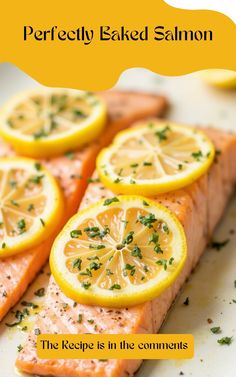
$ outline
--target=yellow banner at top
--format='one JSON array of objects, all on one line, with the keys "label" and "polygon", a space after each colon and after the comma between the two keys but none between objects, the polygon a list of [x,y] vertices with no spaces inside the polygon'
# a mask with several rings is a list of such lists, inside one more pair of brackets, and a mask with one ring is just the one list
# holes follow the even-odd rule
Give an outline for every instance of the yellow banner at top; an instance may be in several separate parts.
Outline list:
[{"label": "yellow banner at top", "polygon": [[179,75],[207,68],[220,68],[236,70],[236,61],[232,57],[232,51],[236,38],[236,25],[224,15],[210,10],[182,10],[171,7],[162,0],[148,0],[144,2],[131,0],[127,1],[121,0],[115,3],[106,0],[85,2],[76,0],[64,2],[42,0],[36,4],[29,0],[23,2],[15,1],[5,2],[1,5],[0,26],[0,50],[1,62],[9,61],[13,63],[37,80],[46,85],[96,90],[106,89],[114,85],[122,71],[131,67],[144,67],[164,75]]}]

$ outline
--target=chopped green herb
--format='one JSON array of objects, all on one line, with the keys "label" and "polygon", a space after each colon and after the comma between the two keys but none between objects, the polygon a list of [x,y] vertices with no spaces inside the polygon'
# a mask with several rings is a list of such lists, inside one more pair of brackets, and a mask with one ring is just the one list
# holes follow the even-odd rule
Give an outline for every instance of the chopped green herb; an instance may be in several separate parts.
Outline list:
[{"label": "chopped green herb", "polygon": [[135,168],[139,166],[139,164],[138,163],[134,163],[129,165],[131,166],[129,167]]},{"label": "chopped green herb", "polygon": [[152,243],[154,243],[155,247],[154,245],[154,251],[157,253],[163,253],[163,250],[162,250],[160,245],[158,241],[159,241],[159,237],[157,233],[152,233],[152,234],[149,239],[149,244]]},{"label": "chopped green herb", "polygon": [[55,114],[51,113],[50,115],[49,113],[49,119],[50,117],[49,123],[50,121],[50,126],[49,133],[51,132],[58,127],[58,124],[55,120]]},{"label": "chopped green herb", "polygon": [[92,257],[88,257],[87,260],[99,260],[99,257],[97,256],[90,256]]},{"label": "chopped green herb", "polygon": [[11,188],[16,188],[17,184],[17,181],[13,180],[11,180],[10,179],[9,184]]},{"label": "chopped green herb", "polygon": [[90,319],[86,321],[89,323],[92,324],[94,323],[94,320],[92,319]]},{"label": "chopped green herb", "polygon": [[126,264],[125,265],[123,271],[124,276],[127,276],[127,271],[130,271],[130,275],[133,276],[135,273],[135,267],[134,265]]},{"label": "chopped green herb", "polygon": [[163,254],[163,251],[159,243],[157,243],[154,248],[154,250],[156,253],[160,253]]},{"label": "chopped green herb", "polygon": [[81,272],[80,273],[81,276],[87,276],[92,277],[92,273],[91,272],[87,267],[86,270]]},{"label": "chopped green herb", "polygon": [[23,350],[23,347],[20,343],[17,347],[17,351],[20,352]]},{"label": "chopped green herb", "polygon": [[81,258],[77,258],[73,261],[73,265],[72,263],[73,268],[78,268],[76,269],[81,270],[82,259]]},{"label": "chopped green herb", "polygon": [[22,219],[17,222],[17,227],[20,232],[20,234],[24,233],[26,230],[26,224],[24,219]]},{"label": "chopped green herb", "polygon": [[211,248],[213,248],[217,250],[218,251],[219,251],[225,246],[229,243],[230,240],[228,239],[225,240],[221,242],[217,241],[212,241],[211,246]]},{"label": "chopped green herb", "polygon": [[109,276],[114,274],[110,269],[106,269],[106,275]]},{"label": "chopped green herb", "polygon": [[167,270],[167,260],[165,259],[158,259],[160,260],[156,261],[156,265],[157,264],[161,266],[163,266],[164,270]]},{"label": "chopped green herb", "polygon": [[122,245],[127,245],[131,243],[132,241],[133,243],[133,239],[134,231],[130,231],[123,240],[122,243]]},{"label": "chopped green herb", "polygon": [[72,230],[70,233],[71,238],[80,238],[78,237],[82,235],[82,231],[80,230]]},{"label": "chopped green herb", "polygon": [[167,225],[168,224],[163,224],[163,227],[162,227],[165,233],[169,234],[169,229]]},{"label": "chopped green herb", "polygon": [[169,130],[170,132],[170,128],[171,127],[167,126],[166,127],[159,131],[156,131],[155,134],[159,139],[159,141],[163,141],[167,139],[167,135],[166,135]]},{"label": "chopped green herb", "polygon": [[101,268],[102,264],[102,263],[93,262],[89,265],[90,269],[91,270],[95,270],[95,271]]},{"label": "chopped green herb", "polygon": [[98,238],[103,239],[108,233],[109,235],[110,230],[106,225],[103,230],[101,230],[97,227],[88,227],[84,228],[84,230],[88,236],[88,237],[93,238],[100,237]]},{"label": "chopped green herb", "polygon": [[131,253],[131,255],[140,259],[142,259],[142,255],[141,250],[136,244]]},{"label": "chopped green herb", "polygon": [[143,268],[144,272],[148,272],[149,270],[147,266],[145,264]]},{"label": "chopped green herb", "polygon": [[4,241],[2,244],[2,249],[5,249],[6,247],[6,243]]},{"label": "chopped green herb", "polygon": [[233,337],[226,337],[228,336],[224,337],[220,339],[217,340],[217,342],[221,345],[230,345],[232,343]]},{"label": "chopped green herb", "polygon": [[196,158],[196,161],[200,161],[203,156],[202,151],[198,150],[200,151],[194,152],[193,151],[192,156],[195,160]]},{"label": "chopped green herb", "polygon": [[149,205],[144,199],[143,201],[143,205],[145,206],[149,206]]},{"label": "chopped green herb", "polygon": [[31,98],[31,99],[37,106],[41,104],[41,102],[40,98],[38,98],[34,97],[36,98]]},{"label": "chopped green herb", "polygon": [[88,236],[92,238],[96,237],[100,235],[100,231],[99,227],[98,227],[92,226],[94,227],[88,227],[84,228],[84,230],[87,234]]},{"label": "chopped green herb", "polygon": [[185,301],[182,303],[186,306],[190,305],[189,304],[189,297],[186,297]]},{"label": "chopped green herb", "polygon": [[14,128],[14,124],[12,120],[10,118],[9,120],[8,118],[7,123],[9,126],[9,127]]},{"label": "chopped green herb", "polygon": [[99,178],[95,178],[89,177],[87,180],[88,183],[99,183],[100,181],[100,179]]},{"label": "chopped green herb", "polygon": [[213,327],[209,330],[214,334],[218,334],[221,333],[221,329],[219,325],[218,327]]},{"label": "chopped green herb", "polygon": [[134,265],[126,264],[125,263],[124,269],[131,270],[135,268],[135,266]]},{"label": "chopped green herb", "polygon": [[83,318],[82,314],[78,314],[78,318],[77,322],[80,323],[82,323]]},{"label": "chopped green herb", "polygon": [[38,307],[38,305],[31,302],[23,301],[21,303],[22,306],[29,307],[33,309],[39,308]]},{"label": "chopped green herb", "polygon": [[37,171],[40,171],[42,167],[41,163],[37,162],[35,162],[34,166]]},{"label": "chopped green herb", "polygon": [[45,288],[40,288],[34,292],[34,296],[35,295],[39,297],[43,297],[45,294]]},{"label": "chopped green herb", "polygon": [[153,222],[154,223],[158,220],[155,217],[155,215],[151,213],[147,214],[149,215],[143,216],[145,215],[140,215],[138,218],[137,222],[139,222],[145,226],[147,226],[150,230],[153,226]]},{"label": "chopped green herb", "polygon": [[221,154],[221,150],[215,150],[215,155],[214,162],[217,163],[218,163],[218,158]]},{"label": "chopped green herb", "polygon": [[119,183],[123,180],[120,178],[116,178],[114,181],[114,183],[118,184]]},{"label": "chopped green herb", "polygon": [[112,290],[117,289],[117,290],[121,289],[121,286],[118,284],[114,284],[108,289]]},{"label": "chopped green herb", "polygon": [[41,218],[40,217],[40,221],[43,227],[45,227],[45,221]]},{"label": "chopped green herb", "polygon": [[152,166],[152,164],[153,163],[149,162],[144,161],[143,164],[143,166]]},{"label": "chopped green herb", "polygon": [[152,233],[152,235],[150,236],[148,244],[152,243],[156,244],[159,240],[159,235],[156,233]]},{"label": "chopped green herb", "polygon": [[121,176],[122,172],[123,172],[123,168],[121,168],[117,173],[117,175]]},{"label": "chopped green herb", "polygon": [[48,136],[48,132],[47,134],[43,128],[42,129],[34,133],[33,136],[35,140],[46,137]]},{"label": "chopped green herb", "polygon": [[11,202],[11,204],[17,207],[19,207],[19,203],[17,201],[13,200],[9,201]]},{"label": "chopped green herb", "polygon": [[73,114],[77,117],[85,118],[86,116],[86,114],[82,111],[78,109],[73,109],[72,112],[73,110]]},{"label": "chopped green herb", "polygon": [[32,204],[28,204],[30,205],[28,206],[27,211],[32,212],[30,211],[34,210],[35,206],[34,208],[34,204],[30,203]]},{"label": "chopped green herb", "polygon": [[87,288],[88,290],[91,285],[91,283],[87,282],[83,282],[81,285],[83,288],[87,290]]},{"label": "chopped green herb", "polygon": [[115,202],[119,202],[119,199],[116,197],[112,197],[114,198],[109,198],[104,201],[103,205],[106,206],[107,206]]},{"label": "chopped green herb", "polygon": [[44,177],[43,173],[42,175],[40,175],[32,176],[29,180],[29,182],[36,184],[40,184],[42,180]]},{"label": "chopped green herb", "polygon": [[30,314],[29,310],[26,308],[24,308],[23,311],[17,310],[15,313],[15,317],[17,320],[18,321],[8,324],[10,323],[6,323],[4,324],[8,327],[14,327],[18,325],[22,322],[24,318]]},{"label": "chopped green herb", "polygon": [[53,94],[51,97],[51,104],[53,105],[57,105],[58,107],[58,111],[61,111],[65,109],[67,102],[68,96],[65,94],[59,95]]}]

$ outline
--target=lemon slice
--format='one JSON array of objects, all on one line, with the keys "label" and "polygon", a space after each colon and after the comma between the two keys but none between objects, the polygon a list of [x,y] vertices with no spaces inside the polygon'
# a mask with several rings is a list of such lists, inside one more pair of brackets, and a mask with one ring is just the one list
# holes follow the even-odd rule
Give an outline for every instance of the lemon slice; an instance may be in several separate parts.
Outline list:
[{"label": "lemon slice", "polygon": [[173,282],[183,267],[186,256],[186,242],[183,228],[173,213],[161,205],[148,199],[138,196],[120,196],[100,201],[76,214],[67,224],[54,242],[50,258],[50,266],[55,279],[66,295],[81,303],[114,307],[132,306],[149,300],[157,296]]},{"label": "lemon slice", "polygon": [[109,147],[101,151],[97,159],[97,168],[102,182],[115,193],[134,194],[141,194],[149,196],[174,190],[189,185],[207,171],[214,158],[214,146],[204,133],[194,128],[175,124],[176,123],[153,120],[126,131],[120,132],[116,137],[113,144]]},{"label": "lemon slice", "polygon": [[234,71],[219,69],[211,69],[209,70],[201,71],[200,74],[203,79],[209,84],[217,87],[224,88],[228,89],[236,87],[236,72]]},{"label": "lemon slice", "polygon": [[54,88],[42,88],[22,93],[7,102],[0,112],[0,135],[13,146],[16,151],[22,155],[37,158],[54,156],[77,148],[94,139],[99,135],[105,124],[106,120],[106,109],[105,105],[101,99],[92,93],[74,90]]},{"label": "lemon slice", "polygon": [[43,241],[47,239],[60,223],[62,217],[63,203],[62,196],[55,180],[52,176],[40,163],[30,159],[24,158],[0,158],[0,257],[6,257],[32,248],[39,245]]}]

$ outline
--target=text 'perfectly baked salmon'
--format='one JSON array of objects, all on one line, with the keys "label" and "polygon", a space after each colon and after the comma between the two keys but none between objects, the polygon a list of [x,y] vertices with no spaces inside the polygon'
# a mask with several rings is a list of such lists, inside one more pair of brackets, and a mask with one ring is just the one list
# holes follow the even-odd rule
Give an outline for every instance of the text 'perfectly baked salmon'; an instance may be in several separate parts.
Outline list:
[{"label": "text 'perfectly baked salmon'", "polygon": [[[175,213],[183,225],[186,233],[188,248],[188,254],[186,264],[174,284],[158,297],[150,302],[130,308],[116,309],[76,304],[62,293],[52,276],[51,278],[43,308],[38,317],[35,326],[42,333],[71,333],[75,334],[84,333],[156,333],[160,327],[171,305],[183,284],[197,263],[209,240],[215,227],[219,221],[232,194],[236,181],[235,163],[236,159],[236,136],[217,130],[209,129],[205,131],[215,145],[216,149],[221,151],[209,171],[197,181],[184,189],[158,196],[154,199],[163,204]],[[51,375],[59,377],[131,377],[141,364],[141,360],[89,360],[85,359],[71,360],[56,359],[52,360],[42,360],[37,357],[36,348],[36,336],[33,331],[30,335],[25,346],[19,355],[16,363],[17,367],[26,372],[42,375]],[[98,183],[91,183],[87,189],[80,208],[84,207],[102,198],[115,196]],[[78,323],[78,315],[83,319]]]},{"label": "text 'perfectly baked salmon'", "polygon": [[[102,147],[108,144],[117,132],[127,127],[136,120],[151,116],[158,116],[162,114],[165,109],[167,104],[165,99],[157,95],[153,95],[138,93],[108,91],[101,94],[107,104],[108,110],[108,122],[103,134],[94,142],[80,150],[68,155],[49,159],[43,162],[57,179],[64,194],[65,202],[65,210],[63,222],[65,223],[72,214],[76,212],[85,189],[87,185],[87,181],[94,169],[96,156]],[[29,284],[47,260],[55,234],[48,240],[34,249],[6,259],[0,259],[0,321],[8,311],[21,297]],[[0,140],[0,157],[15,155],[14,152],[7,143]]]}]

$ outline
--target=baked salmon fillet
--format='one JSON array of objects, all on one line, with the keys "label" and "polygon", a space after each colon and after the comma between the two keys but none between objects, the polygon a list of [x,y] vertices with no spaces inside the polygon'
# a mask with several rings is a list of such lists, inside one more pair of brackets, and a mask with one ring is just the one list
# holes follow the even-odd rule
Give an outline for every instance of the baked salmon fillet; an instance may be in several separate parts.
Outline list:
[{"label": "baked salmon fillet", "polygon": [[[63,224],[76,212],[87,185],[88,178],[93,172],[95,163],[95,159],[100,149],[104,146],[108,144],[117,132],[127,127],[136,120],[145,118],[149,116],[160,116],[165,109],[167,104],[164,98],[157,95],[153,95],[138,93],[108,91],[101,94],[107,104],[108,110],[108,121],[104,132],[96,141],[85,147],[81,150],[72,154],[49,159],[43,162],[56,178],[64,194],[65,202],[65,207],[63,219]],[[38,247],[15,256],[2,259],[0,259],[0,321],[12,306],[14,306],[23,294],[29,284],[47,260],[55,234]],[[14,155],[14,151],[4,141],[0,140],[0,155],[1,157]]]},{"label": "baked salmon fillet", "polygon": [[[63,294],[52,276],[51,277],[43,308],[37,318],[35,328],[43,333],[117,333],[156,333],[160,327],[170,307],[183,284],[197,263],[209,240],[215,227],[219,221],[233,192],[236,181],[236,171],[235,167],[236,155],[236,136],[213,129],[205,129],[206,133],[214,143],[218,153],[215,161],[209,171],[197,181],[190,186],[172,193],[164,194],[154,198],[158,202],[163,204],[175,213],[184,227],[186,235],[188,248],[188,254],[185,266],[173,285],[152,301],[130,308],[117,309],[77,304]],[[45,360],[37,358],[36,345],[36,335],[32,331],[16,362],[17,367],[24,371],[41,375],[52,375],[58,377],[131,377],[140,365],[142,360],[109,360],[105,361],[81,359],[74,360],[70,359],[66,360],[62,359]],[[108,191],[99,183],[90,183],[80,207],[81,209],[102,198],[114,197],[113,193]],[[78,323],[78,314],[83,320]]]}]

